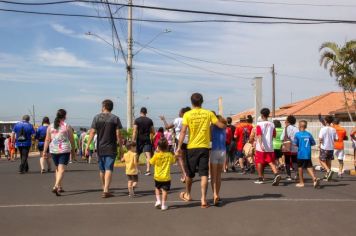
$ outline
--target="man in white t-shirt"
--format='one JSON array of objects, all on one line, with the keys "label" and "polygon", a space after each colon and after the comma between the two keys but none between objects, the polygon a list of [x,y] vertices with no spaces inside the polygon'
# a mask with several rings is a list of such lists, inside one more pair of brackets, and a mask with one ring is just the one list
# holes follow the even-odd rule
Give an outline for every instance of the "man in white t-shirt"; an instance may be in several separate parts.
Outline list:
[{"label": "man in white t-shirt", "polygon": [[320,145],[319,143],[320,151],[320,157],[319,157],[322,167],[327,170],[327,173],[325,177],[327,181],[331,180],[334,173],[331,169],[331,163],[334,158],[334,142],[338,140],[338,137],[336,131],[331,125],[333,118],[332,116],[327,116],[324,118],[325,124],[325,126],[321,128],[320,132],[319,133],[319,137]]},{"label": "man in white t-shirt", "polygon": [[268,164],[271,168],[275,176],[272,185],[274,186],[278,186],[281,179],[281,177],[278,173],[275,163],[275,159],[273,145],[273,139],[276,135],[274,124],[267,120],[270,114],[270,110],[267,108],[263,108],[261,111],[261,117],[262,121],[258,122],[256,128],[256,141],[257,139],[256,145],[255,162],[257,166],[258,175],[259,177],[257,181],[254,182],[257,184],[264,184],[264,167]]}]

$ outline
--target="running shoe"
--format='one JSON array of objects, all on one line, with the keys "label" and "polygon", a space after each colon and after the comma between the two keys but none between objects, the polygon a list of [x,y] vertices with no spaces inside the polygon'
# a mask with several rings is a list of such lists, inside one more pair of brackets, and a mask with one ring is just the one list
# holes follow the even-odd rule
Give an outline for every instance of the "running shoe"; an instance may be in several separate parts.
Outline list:
[{"label": "running shoe", "polygon": [[151,174],[152,173],[148,171],[147,173],[146,171],[144,175],[146,176],[150,176]]},{"label": "running shoe", "polygon": [[327,181],[330,181],[331,180],[334,173],[332,170],[330,170],[327,175]]},{"label": "running shoe", "polygon": [[160,209],[161,207],[161,202],[157,201],[156,200],[155,207],[156,209]]},{"label": "running shoe", "polygon": [[286,179],[288,181],[292,181],[292,180],[291,176],[287,176]]},{"label": "running shoe", "polygon": [[320,180],[321,182],[320,178],[317,178],[314,182],[314,187],[315,189],[319,187],[320,185]]},{"label": "running shoe", "polygon": [[162,204],[161,209],[163,211],[164,211],[168,210],[168,206],[163,206]]},{"label": "running shoe", "polygon": [[299,183],[295,185],[297,186],[295,187],[299,188],[303,188],[304,186],[304,184]]},{"label": "running shoe", "polygon": [[264,184],[264,181],[260,179],[257,180],[253,183],[258,184]]},{"label": "running shoe", "polygon": [[272,183],[272,186],[278,186],[280,181],[282,177],[280,175],[276,175]]}]

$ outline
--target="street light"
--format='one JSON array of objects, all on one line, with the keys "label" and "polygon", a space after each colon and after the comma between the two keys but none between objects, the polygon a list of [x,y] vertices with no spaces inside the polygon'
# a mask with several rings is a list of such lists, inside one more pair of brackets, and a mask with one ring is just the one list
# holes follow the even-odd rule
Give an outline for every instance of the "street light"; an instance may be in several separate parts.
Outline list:
[{"label": "street light", "polygon": [[135,52],[133,56],[135,56],[144,49],[157,39],[159,37],[164,34],[172,32],[172,30],[170,29],[165,29],[164,31],[160,32],[147,43],[142,46],[139,50]]}]

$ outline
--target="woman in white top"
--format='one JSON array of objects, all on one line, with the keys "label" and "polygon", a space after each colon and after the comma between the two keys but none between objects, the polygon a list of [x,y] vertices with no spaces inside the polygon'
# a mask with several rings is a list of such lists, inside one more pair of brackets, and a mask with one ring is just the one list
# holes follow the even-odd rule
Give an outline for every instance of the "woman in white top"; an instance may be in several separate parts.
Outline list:
[{"label": "woman in white top", "polygon": [[[174,120],[173,123],[169,124],[167,122],[164,116],[160,116],[160,118],[164,123],[166,129],[169,129],[174,128],[175,134],[175,139],[176,147],[180,136],[180,132],[182,128],[183,116],[186,112],[190,111],[192,109],[189,107],[184,107],[186,108],[182,108],[179,113],[179,117]],[[188,140],[188,133],[185,138],[182,146],[183,154],[182,156],[178,158],[178,162],[181,170],[182,175],[181,180],[184,184],[187,175],[186,172],[184,161],[186,157],[186,153]]]},{"label": "woman in white top", "polygon": [[286,127],[285,128],[282,133],[280,139],[283,143],[283,145],[290,143],[287,145],[290,145],[290,150],[284,151],[282,149],[285,159],[285,164],[287,175],[287,176],[286,180],[290,181],[292,180],[291,175],[291,169],[290,171],[291,163],[295,173],[294,179],[297,180],[298,176],[297,175],[298,170],[297,161],[298,148],[294,143],[294,138],[296,133],[300,130],[295,126],[296,122],[296,118],[294,116],[290,115],[291,116],[288,116],[285,122]]},{"label": "woman in white top", "polygon": [[63,191],[62,186],[62,180],[64,175],[65,169],[69,161],[71,153],[74,160],[75,158],[75,146],[72,129],[69,125],[65,123],[66,115],[66,111],[60,108],[57,113],[54,123],[47,128],[47,132],[43,154],[46,159],[47,157],[47,151],[49,147],[49,149],[56,167],[55,178],[55,184],[52,190],[52,192],[56,194],[56,196],[60,196]]}]

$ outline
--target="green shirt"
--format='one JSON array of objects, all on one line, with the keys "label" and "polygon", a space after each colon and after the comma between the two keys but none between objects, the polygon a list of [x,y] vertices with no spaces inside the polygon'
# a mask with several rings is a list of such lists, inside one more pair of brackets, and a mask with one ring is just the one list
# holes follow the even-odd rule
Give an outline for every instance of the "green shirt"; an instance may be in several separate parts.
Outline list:
[{"label": "green shirt", "polygon": [[[85,147],[84,151],[86,149],[89,137],[89,134],[86,134],[84,138],[84,142],[83,140],[84,144],[84,149]],[[95,145],[93,141],[92,141],[89,146],[89,148],[92,152],[95,148]]]},{"label": "green shirt", "polygon": [[282,140],[280,138],[282,134],[283,130],[283,128],[276,128],[276,138],[273,139],[273,149],[276,150],[280,150],[282,146]]},{"label": "green shirt", "polygon": [[73,135],[75,145],[75,149],[78,150],[78,138],[79,140],[77,133],[74,132]]}]

